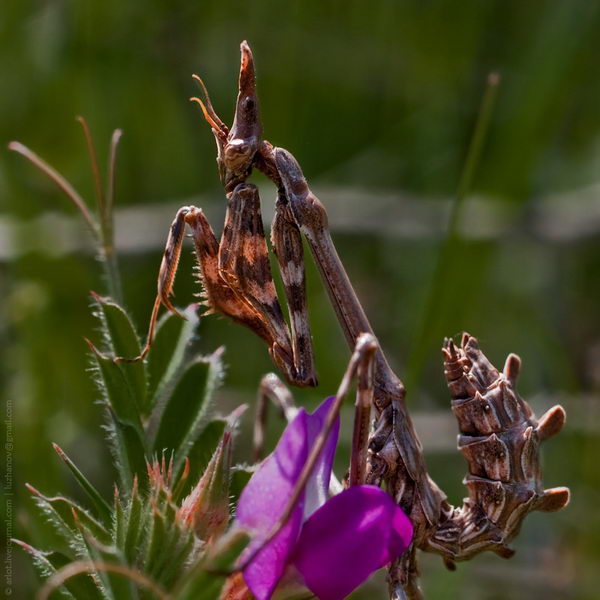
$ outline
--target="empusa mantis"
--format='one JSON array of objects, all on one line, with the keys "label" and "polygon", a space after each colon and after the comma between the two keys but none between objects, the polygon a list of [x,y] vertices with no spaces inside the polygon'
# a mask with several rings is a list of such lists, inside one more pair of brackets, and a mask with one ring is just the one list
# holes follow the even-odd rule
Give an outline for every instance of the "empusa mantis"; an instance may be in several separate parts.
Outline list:
[{"label": "empusa mantis", "polygon": [[[383,484],[414,523],[415,535],[410,550],[389,567],[390,595],[395,598],[420,598],[416,549],[439,553],[448,567],[488,549],[507,559],[514,553],[507,545],[531,510],[555,511],[568,504],[568,488],[543,489],[539,461],[539,443],[560,431],[566,418],[563,408],[555,405],[537,422],[528,404],[514,391],[521,360],[511,353],[502,372],[495,369],[479,349],[475,338],[465,333],[459,346],[447,339],[443,348],[445,372],[460,430],[459,446],[470,467],[465,482],[470,492],[462,507],[453,508],[427,472],[421,446],[404,403],[405,387],[388,364],[338,256],[329,233],[326,210],[308,186],[297,160],[286,150],[274,147],[262,138],[252,54],[247,43],[243,42],[238,96],[234,121],[230,130],[216,114],[201,79],[205,100],[197,99],[216,139],[218,169],[229,203],[222,239],[218,241],[200,209],[186,206],[179,210],[171,227],[158,279],[158,293],[152,313],[147,343],[139,359],[150,350],[160,304],[177,314],[169,299],[187,224],[191,229],[207,303],[211,311],[223,313],[251,329],[267,342],[272,360],[293,385],[316,385],[306,301],[301,233],[307,241],[347,341],[353,354],[327,422],[331,425],[355,374],[358,378],[357,404],[352,457],[347,485],[360,483]],[[246,182],[254,167],[264,172],[277,187],[277,203],[271,238],[283,279],[290,316],[290,328],[286,324],[276,294],[269,265],[257,187]],[[263,543],[272,540],[288,517],[325,442],[327,427],[314,446],[286,510]],[[376,417],[370,428],[371,410]]]}]

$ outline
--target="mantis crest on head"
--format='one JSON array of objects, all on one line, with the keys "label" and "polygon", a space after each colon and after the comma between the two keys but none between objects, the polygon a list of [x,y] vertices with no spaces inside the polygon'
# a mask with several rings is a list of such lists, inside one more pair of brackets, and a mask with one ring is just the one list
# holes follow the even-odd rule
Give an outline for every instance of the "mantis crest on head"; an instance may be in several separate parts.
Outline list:
[{"label": "mantis crest on head", "polygon": [[[153,308],[146,346],[138,359],[143,359],[151,348],[158,311],[161,304],[178,315],[170,299],[186,227],[191,230],[208,312],[220,312],[251,329],[266,342],[272,360],[291,385],[314,387],[317,383],[308,318],[302,237],[306,239],[352,354],[327,422],[331,425],[355,375],[358,379],[356,410],[351,463],[346,485],[365,483],[384,486],[410,518],[416,531],[410,550],[389,567],[390,597],[420,599],[416,549],[438,553],[449,568],[488,549],[507,559],[514,553],[507,545],[517,533],[525,516],[532,510],[555,511],[568,504],[568,488],[543,489],[539,464],[539,444],[561,430],[566,416],[561,406],[553,407],[538,421],[515,387],[521,360],[511,353],[502,372],[497,370],[482,353],[475,338],[465,333],[459,346],[447,339],[442,350],[445,373],[460,431],[459,448],[468,462],[467,497],[461,507],[452,507],[427,472],[422,448],[405,405],[405,389],[399,377],[390,368],[337,253],[330,234],[326,210],[308,186],[298,162],[288,150],[274,147],[263,138],[253,59],[248,43],[242,42],[238,97],[231,129],[217,116],[202,80],[196,76],[205,99],[193,98],[200,106],[216,140],[218,172],[229,204],[220,242],[199,207],[181,207],[173,221],[160,268],[157,297]],[[288,327],[273,282],[256,185],[246,182],[255,167],[275,183],[277,198],[270,238],[282,277],[289,314]],[[327,437],[327,427],[313,448],[290,502],[264,543],[272,539],[285,522],[313,467]],[[286,411],[294,412],[284,386],[273,376],[262,392],[276,398]],[[262,437],[260,426],[255,433],[258,456]]]}]

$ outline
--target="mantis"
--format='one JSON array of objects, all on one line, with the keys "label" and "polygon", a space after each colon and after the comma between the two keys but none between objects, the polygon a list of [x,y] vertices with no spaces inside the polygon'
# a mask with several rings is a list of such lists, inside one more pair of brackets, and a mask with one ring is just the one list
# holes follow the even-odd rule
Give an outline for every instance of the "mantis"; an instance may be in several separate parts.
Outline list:
[{"label": "mantis", "polygon": [[[459,345],[447,339],[443,347],[444,370],[460,430],[459,448],[468,462],[467,497],[461,507],[452,507],[428,473],[422,449],[405,404],[406,391],[402,382],[389,365],[340,260],[330,234],[326,209],[310,189],[298,162],[290,152],[263,139],[252,52],[243,41],[235,117],[230,129],[216,114],[203,81],[196,76],[204,98],[195,98],[216,139],[218,172],[228,201],[224,230],[219,242],[199,207],[187,206],[179,209],[171,226],[159,273],[157,295],[152,312],[147,341],[139,360],[150,351],[160,305],[179,315],[170,300],[186,227],[190,227],[208,312],[219,312],[254,331],[267,345],[272,360],[290,385],[317,386],[307,308],[302,235],[306,240],[352,354],[328,422],[332,423],[354,376],[358,379],[352,458],[346,485],[365,483],[384,486],[413,522],[415,533],[411,549],[388,568],[390,598],[422,598],[418,580],[417,550],[439,553],[449,568],[488,549],[507,559],[514,553],[507,544],[516,534],[525,516],[532,510],[555,511],[567,505],[570,491],[563,487],[544,490],[539,465],[539,444],[561,430],[566,414],[560,405],[552,408],[538,421],[515,388],[521,360],[511,353],[502,371],[497,370],[480,350],[475,338],[465,333]],[[273,283],[257,187],[247,181],[254,168],[265,174],[277,188],[277,198],[270,238],[282,277],[289,315],[288,327]],[[289,505],[265,543],[272,539],[285,522],[323,446],[327,429],[314,445]],[[262,391],[291,412],[287,389],[273,375]],[[260,427],[254,436],[260,446]]]}]

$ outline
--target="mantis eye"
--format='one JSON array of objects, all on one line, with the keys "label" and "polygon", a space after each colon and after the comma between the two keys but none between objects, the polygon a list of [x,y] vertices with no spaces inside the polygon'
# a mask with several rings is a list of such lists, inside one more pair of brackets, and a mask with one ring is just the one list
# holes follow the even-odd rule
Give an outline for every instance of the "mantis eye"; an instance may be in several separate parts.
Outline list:
[{"label": "mantis eye", "polygon": [[248,161],[255,149],[253,145],[244,140],[236,137],[227,144],[224,150],[225,160],[229,167],[230,168],[234,168]]}]

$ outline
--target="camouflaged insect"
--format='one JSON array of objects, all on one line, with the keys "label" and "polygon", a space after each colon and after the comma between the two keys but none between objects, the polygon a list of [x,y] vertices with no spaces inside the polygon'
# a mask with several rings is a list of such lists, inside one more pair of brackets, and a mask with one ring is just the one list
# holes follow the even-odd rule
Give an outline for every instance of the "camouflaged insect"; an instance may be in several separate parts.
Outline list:
[{"label": "camouflaged insect", "polygon": [[[309,187],[298,162],[290,152],[263,141],[252,55],[248,44],[243,41],[236,114],[230,130],[216,114],[201,79],[205,100],[197,99],[217,141],[217,163],[228,204],[223,234],[219,242],[200,208],[182,207],[173,222],[159,275],[158,290],[143,358],[151,347],[157,313],[161,303],[176,313],[169,299],[186,226],[191,227],[206,304],[211,312],[222,313],[252,330],[267,343],[272,360],[292,385],[317,385],[308,319],[302,237],[306,240],[348,344],[355,357],[366,335],[372,345],[367,361],[373,377],[358,376],[358,391],[351,464],[346,485],[365,483],[384,487],[413,522],[414,536],[410,548],[389,566],[389,589],[392,599],[421,599],[417,550],[439,553],[448,567],[488,550],[508,559],[514,553],[507,544],[517,534],[525,516],[533,510],[554,511],[568,504],[569,490],[563,487],[543,490],[540,465],[540,444],[561,430],[566,414],[560,405],[551,409],[538,421],[515,388],[521,360],[511,353],[500,373],[479,349],[475,338],[465,333],[459,348],[449,339],[443,346],[444,368],[460,433],[458,445],[469,466],[465,482],[469,493],[462,506],[453,508],[427,471],[422,447],[405,404],[406,391],[401,380],[392,370],[375,339],[370,323],[345,271],[330,234],[326,209]],[[290,324],[286,324],[273,282],[262,221],[258,189],[245,181],[256,167],[275,184],[277,195],[271,239],[284,285]],[[308,472],[318,457],[318,449],[304,467]],[[299,479],[293,496],[298,496],[307,477]],[[267,537],[272,540],[279,530],[273,529]],[[282,514],[290,514],[291,504]],[[262,435],[257,432],[258,448]],[[278,527],[286,522],[281,516]]]}]

